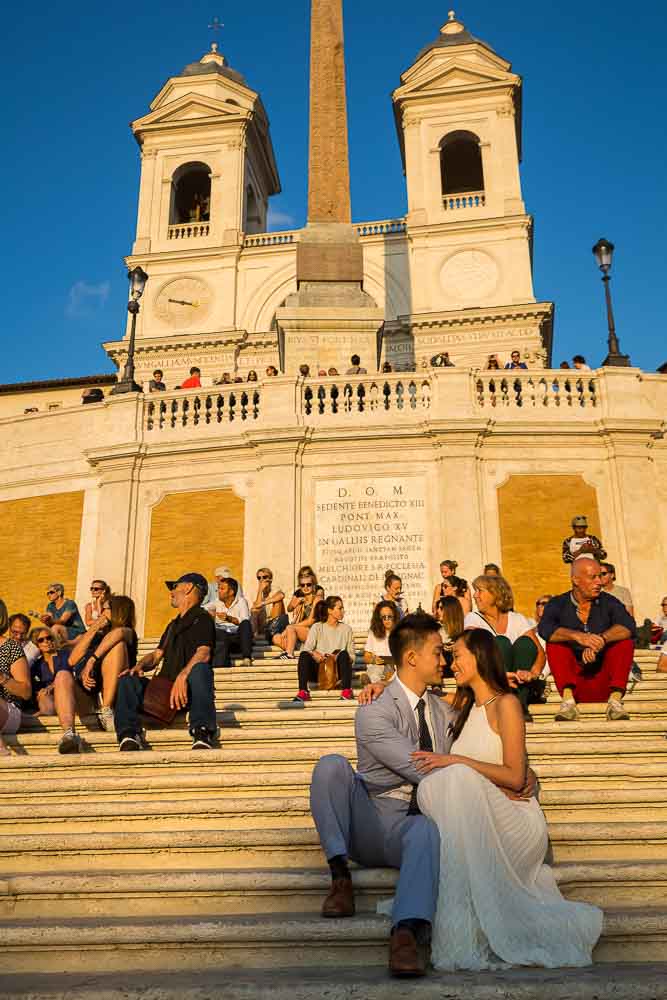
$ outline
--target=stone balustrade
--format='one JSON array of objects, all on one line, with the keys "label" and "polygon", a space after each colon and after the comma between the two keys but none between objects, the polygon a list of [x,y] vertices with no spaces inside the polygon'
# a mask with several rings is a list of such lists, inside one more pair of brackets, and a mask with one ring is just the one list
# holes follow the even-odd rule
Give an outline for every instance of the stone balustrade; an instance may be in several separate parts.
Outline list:
[{"label": "stone balustrade", "polygon": [[186,239],[206,237],[210,234],[210,222],[191,222],[184,224],[172,225],[168,226],[167,237],[169,240],[176,239]]},{"label": "stone balustrade", "polygon": [[343,377],[326,377],[306,381],[302,388],[301,397],[302,416],[307,423],[315,422],[321,418],[376,414],[402,416],[425,416],[431,408],[431,380],[429,376],[414,373],[388,375]]},{"label": "stone balustrade", "polygon": [[407,226],[405,219],[394,219],[372,222],[355,224],[355,228],[358,235],[362,238],[367,236],[388,235],[399,235],[406,232]]},{"label": "stone balustrade", "polygon": [[207,389],[185,390],[145,397],[143,426],[146,433],[174,430],[187,432],[207,427],[213,428],[257,420],[260,412],[260,389],[255,385],[240,385]]},{"label": "stone balustrade", "polygon": [[483,207],[485,204],[485,192],[480,191],[476,192],[469,192],[443,196],[443,208],[448,211]]},{"label": "stone balustrade", "polygon": [[298,242],[300,238],[301,230],[293,230],[268,233],[252,234],[244,236],[244,248],[262,247],[279,246]]},{"label": "stone balustrade", "polygon": [[556,372],[541,370],[530,372],[523,370],[478,373],[475,377],[475,401],[477,408],[483,411],[492,410],[557,410],[565,416],[566,410],[592,410],[600,406],[599,377],[587,372],[578,377],[574,372],[566,375],[560,369]]},{"label": "stone balustrade", "polygon": [[[263,247],[279,247],[295,243],[300,241],[302,230],[296,230],[254,234],[245,235],[243,245],[245,249]],[[362,240],[365,238],[389,235],[401,235],[405,233],[407,226],[404,219],[389,219],[354,224],[354,229]]]}]

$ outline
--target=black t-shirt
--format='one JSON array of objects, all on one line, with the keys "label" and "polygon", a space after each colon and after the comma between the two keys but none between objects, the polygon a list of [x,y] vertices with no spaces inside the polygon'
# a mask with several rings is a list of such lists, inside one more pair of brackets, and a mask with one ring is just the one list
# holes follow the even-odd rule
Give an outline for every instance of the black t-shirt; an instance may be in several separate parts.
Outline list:
[{"label": "black t-shirt", "polygon": [[207,646],[212,652],[216,645],[215,626],[212,616],[200,606],[192,607],[183,617],[177,617],[170,622],[160,640],[159,647],[164,653],[160,673],[164,677],[174,680],[191,659],[198,647]]}]

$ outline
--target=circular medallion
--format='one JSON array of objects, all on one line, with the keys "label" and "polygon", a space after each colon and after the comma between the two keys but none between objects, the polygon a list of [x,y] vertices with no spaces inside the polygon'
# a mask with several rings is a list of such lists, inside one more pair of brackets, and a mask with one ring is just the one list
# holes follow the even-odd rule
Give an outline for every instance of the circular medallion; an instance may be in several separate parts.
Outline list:
[{"label": "circular medallion", "polygon": [[497,287],[499,272],[496,262],[487,254],[478,250],[464,250],[456,253],[449,258],[442,267],[440,275],[441,286],[449,297],[471,304],[492,294]]},{"label": "circular medallion", "polygon": [[198,323],[208,314],[212,300],[212,293],[209,287],[202,279],[195,277],[181,277],[170,281],[162,287],[155,299],[155,314],[164,322],[177,329],[186,329]]}]

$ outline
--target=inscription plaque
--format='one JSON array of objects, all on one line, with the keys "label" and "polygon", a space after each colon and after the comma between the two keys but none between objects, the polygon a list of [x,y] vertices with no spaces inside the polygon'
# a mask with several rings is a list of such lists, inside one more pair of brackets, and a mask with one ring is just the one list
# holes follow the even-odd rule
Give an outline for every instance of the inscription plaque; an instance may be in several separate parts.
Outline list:
[{"label": "inscription plaque", "polygon": [[317,482],[315,520],[317,573],[327,593],[337,593],[342,597],[345,607],[345,620],[357,631],[368,630],[373,607],[383,593],[384,574],[389,568],[402,578],[404,596],[410,611],[416,610],[420,603],[425,610],[430,610],[430,589],[428,576],[425,480],[420,476],[383,477],[338,479]]}]

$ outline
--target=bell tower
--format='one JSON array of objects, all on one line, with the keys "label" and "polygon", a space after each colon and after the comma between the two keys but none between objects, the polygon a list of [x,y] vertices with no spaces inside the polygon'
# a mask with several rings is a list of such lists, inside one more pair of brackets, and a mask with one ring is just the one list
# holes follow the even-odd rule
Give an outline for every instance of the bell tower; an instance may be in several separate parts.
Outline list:
[{"label": "bell tower", "polygon": [[[214,43],[202,59],[186,66],[179,74],[168,79],[152,102],[148,114],[130,123],[140,149],[141,169],[136,234],[128,266],[140,265],[150,276],[137,328],[136,368],[138,381],[145,381],[154,367],[163,367],[169,386],[180,380],[192,363],[201,367],[203,378],[211,378],[234,364],[235,353],[246,332],[237,328],[237,273],[245,235],[267,230],[268,199],[281,190],[266,113],[260,97],[230,65]],[[104,345],[115,362],[122,364],[126,341]]]},{"label": "bell tower", "polygon": [[451,10],[438,38],[420,52],[392,96],[407,186],[408,202],[407,227],[410,250],[411,313],[407,323],[414,340],[417,362],[446,349],[457,365],[484,366],[488,353],[497,353],[502,363],[516,347],[529,366],[544,366],[550,354],[553,304],[535,302],[532,277],[532,220],[523,203],[519,165],[521,158],[521,79],[488,44],[472,36]]}]

